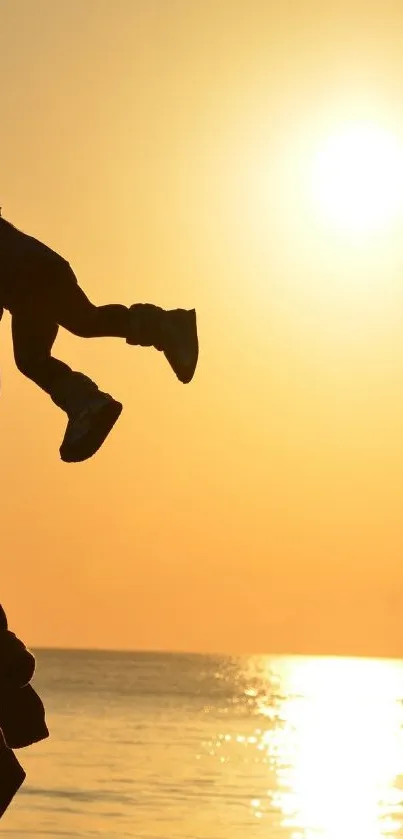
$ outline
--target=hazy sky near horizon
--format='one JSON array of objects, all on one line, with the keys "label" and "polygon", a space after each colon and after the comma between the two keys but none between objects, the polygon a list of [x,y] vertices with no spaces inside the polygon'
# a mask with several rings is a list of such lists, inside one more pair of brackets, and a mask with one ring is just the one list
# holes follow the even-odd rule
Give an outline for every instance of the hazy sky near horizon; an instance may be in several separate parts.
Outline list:
[{"label": "hazy sky near horizon", "polygon": [[351,120],[368,121],[391,133],[403,147],[403,11],[400,2],[213,0],[0,0],[1,163],[0,200],[4,216],[67,256],[89,296],[97,303],[149,301],[168,307],[197,307],[201,350],[198,373],[190,387],[180,386],[159,354],[110,339],[84,341],[61,331],[54,351],[125,403],[121,420],[99,455],[82,465],[64,465],[57,454],[66,419],[45,394],[18,373],[13,363],[8,315],[0,324],[1,597],[13,628],[31,645],[177,649],[238,652],[289,651],[400,655],[403,536],[403,251],[400,215],[382,230],[355,237],[323,224],[310,199],[312,162],[329,137]]}]

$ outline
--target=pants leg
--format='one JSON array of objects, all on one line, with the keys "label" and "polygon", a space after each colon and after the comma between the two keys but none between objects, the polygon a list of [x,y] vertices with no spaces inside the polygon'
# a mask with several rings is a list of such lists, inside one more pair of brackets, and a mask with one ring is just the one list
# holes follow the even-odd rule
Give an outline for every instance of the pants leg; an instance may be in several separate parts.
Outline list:
[{"label": "pants leg", "polygon": [[67,262],[61,260],[49,270],[49,265],[43,265],[43,273],[30,275],[30,284],[26,283],[11,309],[14,355],[17,368],[51,396],[54,402],[69,413],[69,407],[74,404],[74,408],[86,402],[89,393],[97,390],[96,385],[87,377],[80,373],[73,372],[69,366],[50,354],[60,325],[79,337],[101,337],[105,336],[127,337],[129,311],[127,307],[115,304],[97,307],[91,303],[78,284],[75,275]]},{"label": "pants leg", "polygon": [[99,391],[97,386],[90,378],[79,372],[75,372],[65,363],[51,355],[51,350],[58,331],[58,325],[42,316],[33,320],[31,314],[21,312],[12,314],[12,330],[14,354],[17,367],[24,375],[33,381],[42,389],[49,394],[55,404],[66,412],[69,416],[73,413],[82,410],[88,403],[88,398]]},{"label": "pants leg", "polygon": [[55,382],[72,373],[71,369],[68,365],[52,356],[51,351],[58,332],[58,325],[42,316],[33,317],[31,313],[22,311],[12,314],[12,332],[14,355],[16,365],[20,372],[33,381],[51,395]]},{"label": "pants leg", "polygon": [[92,303],[80,287],[74,274],[69,265],[65,262],[65,268],[60,281],[55,283],[56,294],[50,294],[47,305],[53,316],[54,321],[75,335],[86,338],[97,337],[117,337],[126,338],[128,334],[129,318],[129,308],[120,304],[112,304],[97,306]]}]

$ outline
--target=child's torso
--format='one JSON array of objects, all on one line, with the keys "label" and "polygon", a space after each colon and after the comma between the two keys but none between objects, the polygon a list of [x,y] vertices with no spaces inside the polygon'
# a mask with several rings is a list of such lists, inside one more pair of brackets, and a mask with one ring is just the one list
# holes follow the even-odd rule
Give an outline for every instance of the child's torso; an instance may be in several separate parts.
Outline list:
[{"label": "child's torso", "polygon": [[34,276],[38,266],[45,260],[48,265],[50,261],[61,261],[62,257],[46,245],[33,237],[21,231],[0,216],[0,305],[7,306],[7,301],[14,286],[18,281],[20,273],[29,271]]},{"label": "child's torso", "polygon": [[53,255],[55,257],[59,255],[46,245],[35,238],[21,231],[8,222],[4,219],[0,217],[0,272],[4,265],[24,257],[30,254],[41,253],[49,256]]}]

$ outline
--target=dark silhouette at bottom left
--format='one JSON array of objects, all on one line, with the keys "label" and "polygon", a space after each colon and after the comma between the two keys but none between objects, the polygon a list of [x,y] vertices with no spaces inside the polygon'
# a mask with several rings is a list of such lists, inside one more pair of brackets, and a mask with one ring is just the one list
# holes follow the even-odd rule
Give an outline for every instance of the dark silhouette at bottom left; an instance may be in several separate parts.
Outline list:
[{"label": "dark silhouette at bottom left", "polygon": [[35,658],[22,641],[9,629],[6,614],[2,606],[0,606],[0,818],[2,817],[26,778],[26,774],[13,750],[23,749],[47,738],[49,734],[45,718],[45,711],[42,701],[30,683],[35,673]]}]

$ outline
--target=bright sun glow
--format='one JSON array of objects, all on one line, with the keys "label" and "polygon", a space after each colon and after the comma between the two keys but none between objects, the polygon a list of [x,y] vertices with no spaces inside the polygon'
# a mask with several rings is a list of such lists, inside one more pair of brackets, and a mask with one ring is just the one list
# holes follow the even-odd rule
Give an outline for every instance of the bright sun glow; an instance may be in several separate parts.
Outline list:
[{"label": "bright sun glow", "polygon": [[383,228],[394,219],[403,207],[403,149],[395,136],[377,126],[359,123],[351,125],[331,136],[316,157],[314,169],[314,186],[315,200],[320,209],[321,217],[346,232],[365,232]]},{"label": "bright sun glow", "polygon": [[[289,678],[294,698],[285,699],[280,713],[286,724],[279,732],[278,750],[281,785],[276,804],[284,814],[283,826],[292,831],[290,835],[304,839],[380,839],[397,835],[401,822],[401,795],[397,782],[401,766],[402,735],[400,703],[395,699],[400,695],[402,674],[400,663],[360,661],[352,659],[303,659],[295,662]],[[269,748],[273,745],[273,731],[269,730],[266,735]]]}]

